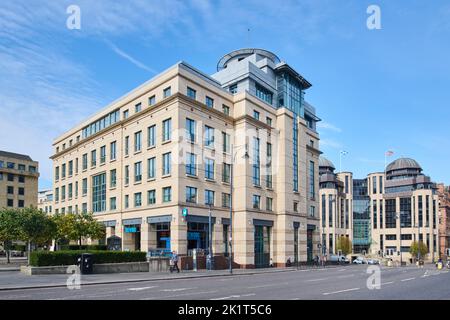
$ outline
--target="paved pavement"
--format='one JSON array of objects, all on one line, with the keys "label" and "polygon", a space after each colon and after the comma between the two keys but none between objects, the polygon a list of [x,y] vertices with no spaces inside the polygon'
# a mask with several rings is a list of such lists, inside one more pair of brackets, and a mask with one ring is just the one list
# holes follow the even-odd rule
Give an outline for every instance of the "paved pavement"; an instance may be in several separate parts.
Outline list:
[{"label": "paved pavement", "polygon": [[[350,266],[321,269],[295,270],[295,269],[270,272],[255,273],[243,272],[239,275],[219,275],[215,277],[191,278],[182,278],[190,275],[173,275],[172,281],[152,279],[133,282],[127,282],[106,284],[82,285],[86,282],[92,283],[97,275],[83,276],[80,290],[70,290],[66,287],[7,290],[0,291],[0,299],[55,299],[59,300],[82,299],[94,300],[101,299],[157,300],[161,299],[192,300],[268,300],[281,299],[292,300],[315,299],[396,299],[417,299],[421,300],[436,299],[450,299],[450,275],[449,270],[437,270],[432,266],[426,266],[422,269],[413,266],[409,267],[393,268],[381,267],[381,289],[368,290],[367,281],[370,275],[367,271],[368,265],[356,266]],[[121,279],[127,278],[132,279],[133,275],[111,275]],[[0,286],[4,286],[4,277],[0,277]],[[104,275],[100,278],[105,280]]]}]

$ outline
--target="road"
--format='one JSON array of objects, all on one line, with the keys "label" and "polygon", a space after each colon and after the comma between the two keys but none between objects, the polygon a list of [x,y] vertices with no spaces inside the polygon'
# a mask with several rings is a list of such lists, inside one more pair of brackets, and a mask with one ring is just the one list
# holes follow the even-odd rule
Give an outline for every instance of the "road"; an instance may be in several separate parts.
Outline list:
[{"label": "road", "polygon": [[0,299],[38,299],[42,300],[49,299],[64,300],[69,299],[84,299],[93,300],[102,299],[156,300],[160,299],[193,300],[272,300],[276,299],[291,300],[316,299],[363,299],[368,300],[389,299],[418,299],[422,300],[437,299],[450,299],[450,275],[449,270],[437,270],[431,266],[420,269],[414,266],[399,268],[392,268],[382,267],[380,271],[381,279],[380,289],[367,289],[367,280],[370,275],[367,271],[368,265],[350,266],[322,269],[300,270],[261,274],[187,279],[148,281],[133,283],[109,284],[82,286],[80,290],[70,290],[66,288],[47,288],[0,291]]}]

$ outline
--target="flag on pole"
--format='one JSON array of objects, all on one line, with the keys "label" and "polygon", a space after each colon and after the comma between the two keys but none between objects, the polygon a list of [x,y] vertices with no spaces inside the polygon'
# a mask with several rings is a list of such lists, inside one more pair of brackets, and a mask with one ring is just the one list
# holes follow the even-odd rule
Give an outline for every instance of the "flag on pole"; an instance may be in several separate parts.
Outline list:
[{"label": "flag on pole", "polygon": [[389,157],[393,155],[395,153],[393,151],[389,150],[387,151],[386,151],[385,155]]}]

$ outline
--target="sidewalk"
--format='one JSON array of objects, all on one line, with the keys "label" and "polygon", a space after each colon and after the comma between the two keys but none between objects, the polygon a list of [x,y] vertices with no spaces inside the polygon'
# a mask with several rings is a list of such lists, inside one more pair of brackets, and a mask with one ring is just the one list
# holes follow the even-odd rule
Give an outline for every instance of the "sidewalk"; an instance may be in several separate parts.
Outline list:
[{"label": "sidewalk", "polygon": [[[81,275],[81,285],[93,285],[119,283],[126,283],[152,281],[170,280],[196,278],[209,277],[240,276],[245,276],[257,274],[283,272],[302,271],[319,270],[319,268],[312,267],[296,269],[294,266],[289,268],[248,269],[234,269],[231,275],[228,270],[216,270],[208,271],[204,270],[198,271],[183,271],[179,273],[159,272],[120,273],[104,274]],[[64,275],[60,274],[50,275],[38,275],[30,276],[17,272],[0,272],[0,291],[24,289],[33,289],[59,287],[66,287],[66,282],[70,274]],[[327,268],[338,267],[336,266],[327,266]]]}]

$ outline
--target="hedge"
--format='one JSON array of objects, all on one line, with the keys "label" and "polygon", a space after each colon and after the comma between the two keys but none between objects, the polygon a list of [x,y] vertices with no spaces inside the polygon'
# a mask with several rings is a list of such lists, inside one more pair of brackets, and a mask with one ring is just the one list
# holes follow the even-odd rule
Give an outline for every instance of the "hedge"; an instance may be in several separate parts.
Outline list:
[{"label": "hedge", "polygon": [[72,265],[76,264],[79,256],[83,253],[89,253],[93,254],[93,264],[115,263],[136,262],[146,262],[146,252],[133,251],[135,252],[115,251],[102,251],[88,250],[82,251],[68,250],[66,251],[35,251],[31,253],[30,260],[30,266],[51,266]]},{"label": "hedge", "polygon": [[60,245],[59,247],[61,251],[76,250],[88,250],[101,251],[105,251],[107,250],[107,246],[105,245],[83,245],[82,244],[81,249],[79,245]]}]

